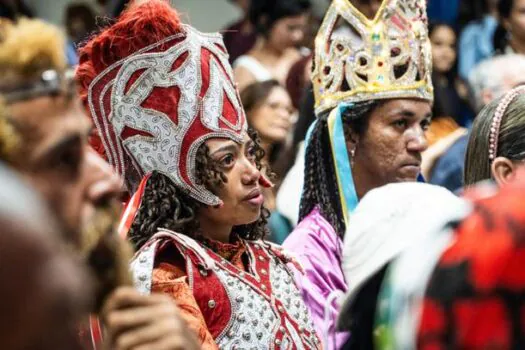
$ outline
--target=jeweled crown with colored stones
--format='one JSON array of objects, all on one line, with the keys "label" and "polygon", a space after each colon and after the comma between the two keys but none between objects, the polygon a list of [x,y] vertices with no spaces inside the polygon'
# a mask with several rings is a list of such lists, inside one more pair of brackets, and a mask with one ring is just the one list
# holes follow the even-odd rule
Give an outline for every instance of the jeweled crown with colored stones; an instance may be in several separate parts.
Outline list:
[{"label": "jeweled crown with colored stones", "polygon": [[[399,98],[418,98],[433,101],[433,89],[431,79],[432,63],[430,42],[428,38],[428,32],[425,0],[384,0],[374,19],[370,20],[361,13],[347,0],[333,0],[320,28],[315,43],[314,67],[312,75],[317,115],[337,106],[341,102],[357,102],[376,99]],[[351,30],[343,34],[346,25]]]}]

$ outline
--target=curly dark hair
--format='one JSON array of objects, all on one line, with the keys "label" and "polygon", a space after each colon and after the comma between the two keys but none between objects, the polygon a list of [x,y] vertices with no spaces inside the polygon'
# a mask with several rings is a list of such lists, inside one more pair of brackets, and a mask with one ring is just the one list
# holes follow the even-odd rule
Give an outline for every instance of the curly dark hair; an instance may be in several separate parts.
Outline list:
[{"label": "curly dark hair", "polygon": [[[306,149],[303,192],[301,198],[299,220],[300,221],[312,211],[314,207],[318,206],[323,217],[329,222],[340,237],[343,237],[345,230],[345,224],[340,200],[334,163],[331,148],[327,121],[328,113],[319,117],[317,123],[312,131],[310,139]],[[345,137],[349,137],[347,133],[351,130],[360,135],[366,132],[369,117],[372,111],[378,106],[380,102],[374,100],[356,103],[353,107],[346,110],[343,115],[343,121],[345,129]]]},{"label": "curly dark hair", "polygon": [[[158,172],[153,172],[146,186],[140,207],[128,235],[128,237],[137,250],[162,227],[194,238],[198,237],[199,226],[198,213],[203,204],[196,200],[180,189],[166,176]],[[201,185],[213,192],[228,181],[227,177],[220,169],[219,165],[210,157],[208,147],[203,144],[198,150],[196,157],[196,177]],[[249,240],[254,240],[264,238],[268,232],[266,225],[270,212],[263,206],[260,218],[251,224],[235,226],[232,233],[238,237]],[[255,160],[258,170],[262,169],[261,161],[264,157],[264,152],[260,145],[259,137],[254,130],[249,129],[248,133],[255,145]]]}]

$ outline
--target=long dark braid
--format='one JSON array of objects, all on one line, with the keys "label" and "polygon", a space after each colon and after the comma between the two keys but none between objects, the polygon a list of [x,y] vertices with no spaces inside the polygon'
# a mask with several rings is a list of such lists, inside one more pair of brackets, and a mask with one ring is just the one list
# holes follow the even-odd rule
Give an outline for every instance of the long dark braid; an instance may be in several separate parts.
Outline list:
[{"label": "long dark braid", "polygon": [[[200,208],[204,205],[191,197],[179,188],[166,176],[157,172],[153,172],[146,186],[140,207],[127,236],[137,250],[162,227],[195,238],[200,227],[197,215]],[[196,158],[196,177],[200,183],[212,191],[228,181],[227,177],[209,155],[209,150],[206,145],[202,145],[198,150]],[[239,238],[254,240],[262,238],[267,235],[267,220],[270,214],[264,206],[261,211],[261,217],[253,223],[234,227],[233,231]],[[255,131],[249,130],[249,135],[255,143],[256,150],[255,154],[257,169],[262,170],[261,161],[264,157],[264,152],[260,145],[259,139]]]},{"label": "long dark braid", "polygon": [[[330,142],[327,120],[328,114],[319,117],[317,123],[312,131],[311,136],[306,149],[303,193],[301,199],[299,220],[301,220],[311,212],[318,205],[322,215],[332,226],[339,236],[343,237],[346,228],[344,222],[332,152]],[[350,128],[360,135],[365,132],[369,116],[373,109],[378,106],[378,102],[374,100],[357,103],[351,108],[345,110],[343,116],[343,121],[345,128],[345,137]]]}]

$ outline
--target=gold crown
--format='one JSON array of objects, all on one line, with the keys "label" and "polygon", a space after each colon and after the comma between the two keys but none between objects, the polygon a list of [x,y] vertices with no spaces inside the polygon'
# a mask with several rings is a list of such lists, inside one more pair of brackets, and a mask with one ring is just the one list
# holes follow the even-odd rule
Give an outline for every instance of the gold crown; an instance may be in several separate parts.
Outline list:
[{"label": "gold crown", "polygon": [[[428,38],[428,32],[425,0],[384,0],[374,19],[370,20],[361,13],[347,0],[333,0],[320,28],[315,41],[314,67],[312,75],[317,115],[336,106],[341,102],[358,102],[366,100],[396,98],[418,98],[433,101],[433,89],[431,79],[432,63],[430,42]],[[341,19],[344,26],[337,27]]]}]

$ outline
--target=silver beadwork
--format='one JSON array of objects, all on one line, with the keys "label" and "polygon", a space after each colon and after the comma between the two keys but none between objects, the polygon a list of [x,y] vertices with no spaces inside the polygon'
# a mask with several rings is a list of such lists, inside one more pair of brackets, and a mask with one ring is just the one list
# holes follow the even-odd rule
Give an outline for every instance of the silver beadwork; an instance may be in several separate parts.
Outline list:
[{"label": "silver beadwork", "polygon": [[[233,80],[233,74],[220,34],[203,34],[188,26],[184,26],[184,32],[167,38],[111,65],[94,79],[88,90],[88,102],[93,119],[101,138],[110,162],[120,175],[125,176],[126,167],[133,167],[142,176],[152,171],[157,171],[167,176],[181,189],[200,202],[210,205],[220,204],[219,198],[197,183],[195,176],[195,159],[198,148],[209,138],[219,137],[241,142],[246,129],[245,116]],[[141,107],[155,88],[177,88],[181,95],[175,115],[166,115],[162,111]],[[204,97],[200,98],[198,92],[201,88],[203,81],[201,74],[201,50],[210,51],[209,68],[209,86]],[[186,135],[198,117],[205,132],[197,137]],[[222,105],[225,98],[229,101],[235,112],[234,119],[222,115]],[[140,131],[137,135],[126,138],[122,137],[124,131],[129,129]],[[181,65],[173,69],[174,62],[186,54],[186,58]],[[130,86],[129,81],[140,72],[140,76]],[[154,50],[169,45],[167,50],[160,52]],[[181,151],[183,144],[188,153],[182,156]],[[110,99],[110,108],[104,102]],[[124,164],[126,159],[132,164]],[[116,73],[115,78],[108,78]]]}]

